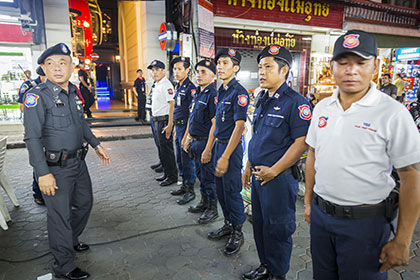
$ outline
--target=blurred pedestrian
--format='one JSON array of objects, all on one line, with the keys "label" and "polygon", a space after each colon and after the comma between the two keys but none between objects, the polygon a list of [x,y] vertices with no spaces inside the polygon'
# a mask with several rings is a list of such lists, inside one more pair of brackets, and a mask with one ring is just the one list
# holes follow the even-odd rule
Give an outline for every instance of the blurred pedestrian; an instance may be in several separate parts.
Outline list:
[{"label": "blurred pedestrian", "polygon": [[394,84],[397,88],[397,98],[396,100],[400,102],[403,102],[405,93],[404,95],[405,82],[402,78],[401,74],[399,73],[395,74],[396,78],[394,81]]},{"label": "blurred pedestrian", "polygon": [[90,84],[89,77],[85,69],[85,62],[80,60],[79,64],[79,68],[80,68],[78,72],[79,82],[80,80],[79,87],[80,91],[85,102],[84,105],[84,111],[86,114],[88,118],[92,118],[92,113],[89,108],[93,105],[94,101],[94,97],[92,93],[92,85]]},{"label": "blurred pedestrian", "polygon": [[396,96],[397,94],[397,87],[390,82],[390,78],[391,79],[389,74],[385,74],[381,76],[382,82],[382,83],[379,89],[381,91],[392,97],[393,95]]},{"label": "blurred pedestrian", "polygon": [[143,73],[142,69],[138,69],[136,72],[137,76],[133,86],[133,90],[137,97],[138,106],[137,107],[137,111],[138,115],[135,119],[143,124],[146,120],[146,107],[145,109],[146,101],[146,91],[145,80],[142,75],[143,75]]}]

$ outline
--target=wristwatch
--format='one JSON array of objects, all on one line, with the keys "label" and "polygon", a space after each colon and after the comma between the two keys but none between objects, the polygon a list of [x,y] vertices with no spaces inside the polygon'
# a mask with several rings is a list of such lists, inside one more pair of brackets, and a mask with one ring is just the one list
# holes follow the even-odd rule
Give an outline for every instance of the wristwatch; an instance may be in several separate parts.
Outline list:
[{"label": "wristwatch", "polygon": [[94,146],[94,150],[96,150],[103,147],[99,144],[99,146],[98,144],[95,148]]}]

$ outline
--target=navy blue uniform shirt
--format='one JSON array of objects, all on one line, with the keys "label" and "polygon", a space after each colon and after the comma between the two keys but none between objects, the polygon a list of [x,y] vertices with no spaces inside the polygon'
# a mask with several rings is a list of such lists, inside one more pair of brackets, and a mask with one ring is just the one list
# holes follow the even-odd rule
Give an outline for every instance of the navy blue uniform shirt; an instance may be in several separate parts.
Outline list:
[{"label": "navy blue uniform shirt", "polygon": [[189,108],[192,100],[196,92],[196,88],[194,84],[192,83],[188,77],[187,77],[181,85],[178,83],[176,86],[176,92],[174,98],[175,102],[174,109],[174,120],[177,120],[188,119],[189,115]]},{"label": "navy blue uniform shirt", "polygon": [[235,127],[235,122],[238,120],[242,120],[246,121],[247,115],[247,110],[249,103],[249,95],[246,89],[234,78],[228,83],[226,87],[220,86],[218,93],[217,99],[216,118],[216,128],[214,134],[215,137],[219,139],[225,140],[229,140]]},{"label": "navy blue uniform shirt", "polygon": [[253,116],[253,135],[248,146],[248,157],[252,166],[256,166],[260,165],[271,166],[275,164],[285,153],[293,143],[295,139],[306,135],[310,124],[311,114],[310,106],[307,100],[301,95],[283,83],[273,96],[269,97],[267,92],[262,93],[261,99],[258,103]]},{"label": "navy blue uniform shirt", "polygon": [[200,86],[192,102],[190,107],[191,113],[189,119],[189,134],[194,137],[208,137],[212,124],[211,120],[215,117],[216,111],[217,95],[217,91],[214,85],[210,83],[202,92]]},{"label": "navy blue uniform shirt", "polygon": [[28,80],[22,83],[22,84],[19,90],[19,96],[17,102],[23,104],[23,98],[25,94],[28,90],[41,83],[41,79],[42,78],[38,77],[34,80]]}]

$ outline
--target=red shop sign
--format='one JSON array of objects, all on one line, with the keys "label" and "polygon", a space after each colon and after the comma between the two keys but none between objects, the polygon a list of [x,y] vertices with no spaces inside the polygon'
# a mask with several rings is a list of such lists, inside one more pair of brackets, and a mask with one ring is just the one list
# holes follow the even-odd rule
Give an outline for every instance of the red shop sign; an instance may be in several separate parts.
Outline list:
[{"label": "red shop sign", "polygon": [[342,29],[343,22],[344,8],[342,5],[320,1],[290,0],[214,0],[214,12],[215,16],[247,19],[274,22],[324,27]]}]

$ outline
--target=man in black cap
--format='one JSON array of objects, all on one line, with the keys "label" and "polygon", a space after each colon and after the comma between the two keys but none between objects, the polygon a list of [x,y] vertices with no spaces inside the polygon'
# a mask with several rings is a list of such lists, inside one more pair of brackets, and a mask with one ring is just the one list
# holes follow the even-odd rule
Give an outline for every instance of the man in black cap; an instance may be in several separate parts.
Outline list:
[{"label": "man in black cap", "polygon": [[242,187],[241,182],[241,174],[243,154],[243,148],[241,144],[241,138],[245,127],[245,123],[247,116],[247,110],[249,103],[249,96],[247,91],[235,78],[236,73],[240,70],[241,55],[237,50],[229,48],[218,49],[215,59],[217,65],[218,77],[223,81],[218,91],[216,115],[216,126],[214,134],[216,141],[214,150],[216,166],[215,170],[217,197],[222,208],[225,220],[222,227],[208,234],[208,238],[212,240],[218,240],[224,237],[229,236],[225,246],[224,252],[227,257],[238,253],[244,241],[242,226],[246,219],[243,202],[241,194]]},{"label": "man in black cap", "polygon": [[206,60],[201,60],[195,67],[197,74],[197,82],[199,86],[198,90],[193,100],[188,125],[188,129],[184,136],[182,141],[184,150],[188,150],[188,142],[191,141],[191,150],[195,163],[196,172],[200,183],[201,201],[195,206],[189,207],[188,211],[194,213],[203,213],[197,221],[201,224],[206,224],[212,222],[218,217],[217,200],[214,171],[214,153],[213,148],[215,140],[214,136],[215,124],[215,118],[217,98],[217,91],[213,83],[216,76],[216,67],[213,62]]},{"label": "man in black cap", "polygon": [[91,181],[84,158],[87,152],[86,142],[93,147],[103,164],[108,164],[110,159],[106,150],[102,148],[99,141],[92,133],[84,118],[82,103],[76,92],[76,87],[69,82],[73,68],[70,50],[65,44],[60,43],[44,51],[38,59],[38,64],[40,64],[47,77],[46,82],[36,86],[26,93],[24,104],[24,121],[25,133],[24,140],[28,149],[30,164],[34,167],[39,186],[46,204],[48,216],[48,233],[50,249],[54,257],[53,270],[56,277],[70,279],[85,279],[89,277],[88,273],[81,270],[74,264],[75,252],[89,250],[88,244],[79,242],[78,238],[86,226],[92,206],[92,188]]},{"label": "man in black cap", "polygon": [[[370,81],[379,68],[379,63],[375,38],[369,33],[358,30],[350,30],[335,41],[331,66],[331,71],[338,87],[331,96],[318,103],[314,110],[306,141],[310,147],[306,162],[305,219],[310,224],[313,271],[313,278],[317,280],[332,279],[387,279],[386,271],[396,266],[408,264],[412,235],[419,216],[420,208],[420,135],[407,109],[400,103],[376,89],[376,84]],[[398,226],[395,238],[389,241],[390,224],[399,208]],[[398,205],[398,191],[394,189],[396,184],[390,175],[393,167],[397,169],[401,184],[399,192],[399,206]]]},{"label": "man in black cap", "polygon": [[181,188],[170,193],[173,195],[184,195],[181,199],[177,200],[178,204],[183,205],[189,202],[195,198],[194,186],[196,179],[194,164],[193,160],[188,155],[181,147],[182,140],[186,132],[189,114],[189,108],[192,100],[196,92],[196,88],[195,86],[188,77],[190,70],[190,59],[182,56],[180,56],[172,60],[171,64],[175,77],[178,82],[176,86],[174,111],[174,119],[176,138],[175,144],[176,148],[177,161],[179,170],[179,175],[183,178]]},{"label": "man in black cap", "polygon": [[153,60],[148,67],[151,72],[154,83],[151,93],[152,95],[152,102],[151,106],[152,118],[155,128],[156,135],[158,139],[158,152],[164,173],[161,177],[155,179],[160,182],[160,186],[168,186],[177,182],[178,177],[178,173],[175,158],[173,142],[173,122],[174,100],[174,89],[172,84],[166,77],[165,64],[158,60]]},{"label": "man in black cap", "polygon": [[287,85],[287,79],[292,62],[292,56],[288,50],[278,45],[270,45],[265,47],[257,57],[260,87],[264,89],[255,105],[255,111],[253,117],[253,135],[248,145],[248,162],[243,175],[243,187],[249,190],[251,176],[252,190],[251,199],[254,237],[260,261],[260,266],[243,275],[242,279],[284,279],[289,269],[292,249],[292,235],[296,229],[295,206],[298,190],[297,176],[298,172],[296,164],[300,157],[307,148],[305,137],[310,123],[311,115],[310,105],[306,99]]},{"label": "man in black cap", "polygon": [[[45,82],[46,78],[45,74],[40,66],[38,66],[36,70],[36,72],[39,76],[34,80],[29,80],[24,82],[21,86],[19,90],[19,97],[17,101],[19,103],[21,112],[23,112],[23,100],[25,93],[29,91],[32,88],[41,83]],[[35,172],[33,174],[33,181],[32,186],[34,201],[37,204],[41,206],[45,205],[45,203],[40,190],[36,179]]]}]

